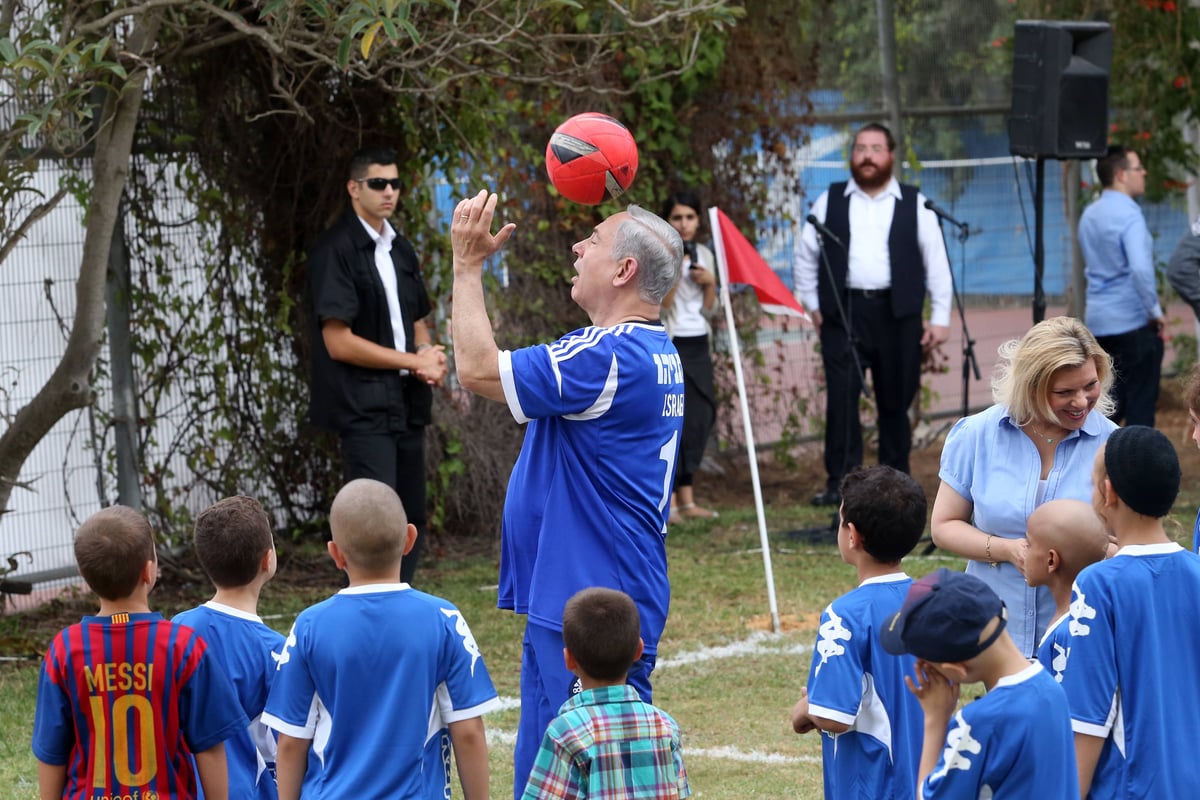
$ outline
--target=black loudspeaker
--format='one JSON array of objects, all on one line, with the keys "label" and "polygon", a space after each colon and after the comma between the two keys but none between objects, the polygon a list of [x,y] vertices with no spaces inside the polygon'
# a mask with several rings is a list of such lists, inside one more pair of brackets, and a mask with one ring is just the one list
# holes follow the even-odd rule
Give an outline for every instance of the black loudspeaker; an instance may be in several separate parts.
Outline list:
[{"label": "black loudspeaker", "polygon": [[1015,29],[1011,114],[1008,121],[1011,154],[1029,157],[1084,158],[1103,156],[1107,148],[1109,74],[1112,57],[1112,32],[1109,24],[1100,22],[1036,21],[1017,21]]}]

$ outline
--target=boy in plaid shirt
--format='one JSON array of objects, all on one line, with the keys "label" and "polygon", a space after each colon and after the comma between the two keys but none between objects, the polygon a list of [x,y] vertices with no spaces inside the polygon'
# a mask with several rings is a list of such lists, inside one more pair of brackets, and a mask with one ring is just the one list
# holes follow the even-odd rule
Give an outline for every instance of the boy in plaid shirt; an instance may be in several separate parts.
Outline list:
[{"label": "boy in plaid shirt", "polygon": [[636,796],[664,800],[689,797],[691,793],[682,759],[680,730],[676,722],[662,710],[640,700],[637,691],[625,684],[628,670],[643,652],[637,607],[626,593],[596,586],[576,593],[566,604],[563,614],[564,657],[567,668],[576,675],[578,691],[561,708],[545,733],[523,796],[524,800],[544,798],[587,798],[595,800]]}]

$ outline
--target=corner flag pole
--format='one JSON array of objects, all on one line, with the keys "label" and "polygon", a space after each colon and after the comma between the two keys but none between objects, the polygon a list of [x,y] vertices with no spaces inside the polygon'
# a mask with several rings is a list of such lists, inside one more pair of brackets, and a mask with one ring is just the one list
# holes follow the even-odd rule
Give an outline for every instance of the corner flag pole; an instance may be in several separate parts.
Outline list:
[{"label": "corner flag pole", "polygon": [[725,248],[716,208],[709,208],[710,226],[714,240],[716,257],[720,282],[719,293],[724,310],[732,355],[741,409],[757,517],[773,632],[780,633],[781,629],[774,584],[770,550],[754,439],[741,359],[740,346],[729,294],[729,275]]}]

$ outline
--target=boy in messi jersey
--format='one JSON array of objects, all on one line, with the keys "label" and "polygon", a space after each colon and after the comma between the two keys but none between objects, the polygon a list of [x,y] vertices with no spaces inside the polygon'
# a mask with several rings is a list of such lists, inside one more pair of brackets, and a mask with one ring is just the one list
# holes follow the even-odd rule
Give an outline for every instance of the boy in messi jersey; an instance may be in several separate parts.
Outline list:
[{"label": "boy in messi jersey", "polygon": [[659,318],[661,300],[679,279],[684,248],[679,233],[659,216],[633,205],[599,222],[588,237],[572,246],[574,262],[571,296],[592,323],[549,344],[502,352],[497,346],[484,301],[481,275],[485,260],[499,251],[516,226],[510,223],[490,233],[498,197],[485,191],[458,203],[450,229],[454,251],[453,330],[456,370],[462,386],[483,397],[506,403],[516,422],[529,425],[508,485],[502,524],[498,606],[527,616],[521,664],[521,710],[514,753],[514,796],[520,797],[547,725],[578,684],[563,662],[562,612],[567,600],[584,587],[605,586],[625,591],[638,607],[644,650],[627,677],[644,702],[652,702],[651,677],[670,599],[665,543],[670,494],[683,419],[683,373],[681,359]]},{"label": "boy in messi jersey", "polygon": [[[1030,664],[1008,634],[1006,605],[987,584],[974,576],[941,568],[913,583],[901,608],[887,620],[879,635],[884,649],[894,654],[908,653],[917,657],[914,674],[905,678],[910,690],[918,699],[924,713],[924,731],[916,791],[918,798],[995,798],[1052,798],[1064,800],[1078,796],[1069,712],[1063,690],[1038,663]],[[988,693],[956,711],[962,684],[983,681]]]},{"label": "boy in messi jersey", "polygon": [[668,714],[642,700],[626,680],[629,670],[643,650],[636,604],[623,592],[594,586],[577,593],[567,603],[563,614],[564,663],[580,679],[582,690],[564,703],[546,731],[522,800],[565,798],[576,800],[620,800],[637,796],[667,800],[691,796],[683,761],[679,726]]},{"label": "boy in messi jersey", "polygon": [[1073,582],[1084,567],[1106,557],[1110,546],[1109,538],[1091,505],[1080,500],[1061,498],[1044,502],[1028,517],[1026,534],[1027,548],[1022,570],[1029,586],[1048,586],[1056,604],[1055,615],[1037,648],[1037,660],[1060,683],[1068,660],[1070,636],[1067,623]]},{"label": "boy in messi jersey", "polygon": [[42,798],[157,797],[192,800],[201,786],[209,800],[229,798],[224,741],[246,728],[248,720],[241,710],[232,685],[202,639],[191,630],[148,610],[148,596],[158,577],[154,537],[146,517],[128,507],[112,506],[90,516],[78,530],[73,548],[81,576],[100,598],[99,612],[64,630],[51,643],[40,673],[32,748],[38,761],[38,785]]},{"label": "boy in messi jersey", "polygon": [[1182,476],[1175,448],[1165,435],[1147,426],[1117,428],[1095,457],[1093,506],[1108,531],[1115,534],[1119,548],[1113,557],[1087,566],[1076,578],[1069,612],[1070,652],[1062,683],[1071,708],[1080,786],[1086,798],[1193,797],[1200,782],[1200,761],[1190,755],[1186,744],[1194,740],[1196,718],[1200,715],[1200,641],[1190,619],[1200,593],[1200,559],[1169,539],[1161,519],[1171,510]]},{"label": "boy in messi jersey", "polygon": [[912,477],[889,466],[879,465],[852,471],[840,483],[841,506],[838,546],[842,559],[855,567],[859,586],[831,603],[823,612],[809,670],[808,682],[792,712],[793,729],[800,735],[816,729],[828,735],[822,737],[824,797],[912,798],[921,744],[922,716],[920,705],[903,683],[915,663],[911,656],[895,656],[882,650],[875,635],[891,612],[902,602],[912,582],[899,562],[915,547],[926,525],[927,500],[924,491]]},{"label": "boy in messi jersey", "polygon": [[279,734],[277,763],[279,800],[297,800],[310,756],[322,762],[317,776],[304,784],[304,797],[337,800],[360,797],[438,798],[448,796],[450,744],[466,800],[486,800],[490,786],[483,715],[499,703],[476,643],[461,612],[447,601],[415,590],[400,581],[401,556],[410,550],[418,531],[407,521],[401,500],[387,484],[361,478],[344,485],[331,505],[329,553],[335,564],[348,575],[349,587],[300,613],[287,639],[262,720]]},{"label": "boy in messi jersey", "polygon": [[209,651],[217,657],[237,691],[239,702],[251,724],[226,743],[230,796],[237,798],[272,800],[277,796],[274,776],[276,747],[274,735],[260,720],[270,684],[276,673],[275,663],[283,649],[284,637],[263,623],[256,610],[262,588],[275,574],[277,563],[270,518],[257,500],[243,496],[227,497],[201,512],[195,522],[194,545],[199,561],[216,589],[213,598],[199,607],[176,615],[174,622],[193,628],[209,645]]}]

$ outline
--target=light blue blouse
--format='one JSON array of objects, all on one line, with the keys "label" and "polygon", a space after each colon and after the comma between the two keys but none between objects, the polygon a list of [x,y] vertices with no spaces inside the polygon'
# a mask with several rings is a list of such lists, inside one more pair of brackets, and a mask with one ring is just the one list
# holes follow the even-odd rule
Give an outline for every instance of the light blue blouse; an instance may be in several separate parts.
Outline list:
[{"label": "light blue blouse", "polygon": [[[1026,520],[1040,502],[1066,497],[1091,502],[1092,472],[1096,452],[1117,426],[1098,412],[1089,413],[1081,429],[1074,431],[1057,444],[1053,465],[1045,482],[1044,494],[1039,498],[1041,462],[1036,445],[1013,423],[1005,406],[995,405],[977,414],[961,419],[948,434],[941,456],[939,479],[973,505],[972,524],[983,532],[1010,539],[1025,538]],[[1029,588],[1021,572],[1010,562],[991,566],[987,562],[969,561],[966,571],[987,583],[1004,601],[1008,610],[1008,629],[1019,650],[1028,657],[1033,657],[1042,635],[1054,616],[1055,603],[1047,587]]]}]

